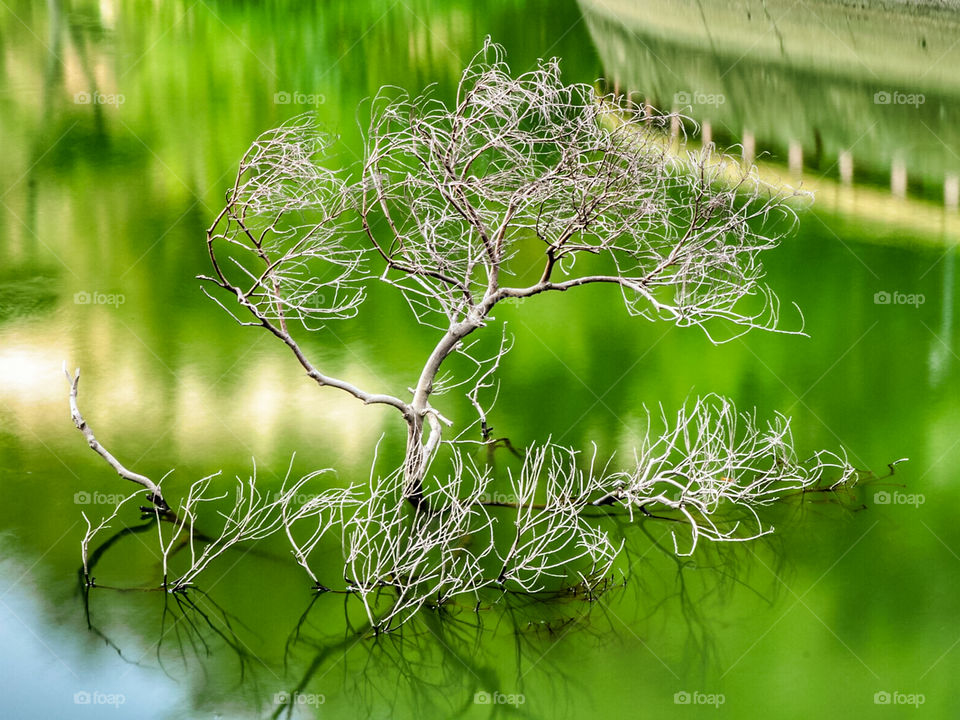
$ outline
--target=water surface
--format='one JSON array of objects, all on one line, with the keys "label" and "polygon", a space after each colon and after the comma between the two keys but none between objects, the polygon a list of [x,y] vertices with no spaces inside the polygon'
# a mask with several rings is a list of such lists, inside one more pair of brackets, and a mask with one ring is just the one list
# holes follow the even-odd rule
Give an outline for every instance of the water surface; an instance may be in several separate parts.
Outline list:
[{"label": "water surface", "polygon": [[[1,12],[0,144],[0,484],[3,715],[9,717],[264,717],[276,711],[276,693],[297,693],[302,717],[632,717],[873,716],[881,712],[946,717],[960,709],[955,690],[960,532],[954,518],[960,422],[954,312],[956,219],[943,203],[945,186],[958,170],[953,14],[875,12],[827,2],[793,8],[757,3],[703,3],[700,19],[690,4],[589,2],[264,2],[23,2]],[[821,195],[785,245],[767,257],[770,284],[803,309],[809,337],[760,335],[715,348],[700,334],[628,318],[615,296],[597,289],[527,302],[501,312],[517,342],[502,368],[503,393],[492,422],[519,447],[546,438],[623,453],[634,443],[648,405],[675,408],[693,393],[722,392],[746,407],[792,415],[800,449],[843,448],[858,467],[884,471],[887,462],[909,456],[892,485],[865,487],[841,502],[793,504],[769,512],[779,532],[768,544],[704,550],[683,563],[670,556],[668,529],[651,522],[629,530],[628,583],[594,602],[516,602],[481,613],[482,630],[468,607],[445,618],[426,613],[401,634],[373,639],[363,632],[360,608],[333,594],[317,596],[279,543],[225,556],[186,602],[155,592],[78,591],[80,512],[101,513],[105,505],[84,503],[124,489],[70,425],[61,361],[82,367],[81,404],[101,439],[129,465],[155,478],[176,467],[166,486],[174,497],[192,480],[221,469],[225,481],[249,475],[255,455],[260,482],[277,486],[296,451],[296,470],[335,467],[339,484],[365,477],[377,438],[396,449],[403,433],[386,410],[360,407],[312,385],[278,343],[231,322],[200,293],[194,275],[206,270],[203,237],[245,147],[259,132],[311,107],[342,136],[346,162],[361,149],[355,107],[385,82],[415,89],[433,81],[449,97],[461,67],[489,34],[504,45],[515,69],[529,69],[540,55],[558,55],[570,81],[614,83],[666,108],[678,93],[724,95],[724,104],[688,108],[694,120],[711,122],[716,141],[737,144],[748,131],[786,176],[790,144],[803,147],[804,180]],[[311,340],[310,349],[330,369],[361,384],[399,394],[412,383],[433,332],[414,325],[398,297],[378,292],[357,319]],[[96,567],[99,584],[133,587],[156,584],[159,570],[147,529],[120,538]],[[920,709],[877,707],[876,692],[923,694]],[[875,104],[873,94],[885,90],[926,94],[920,107]],[[677,692],[724,695],[721,707],[676,705]],[[877,505],[880,492],[923,494],[922,505]],[[920,306],[875,303],[877,292],[924,295]],[[524,698],[522,706],[476,703],[493,692]],[[836,163],[845,149],[854,157],[854,176],[845,184]],[[906,168],[907,190],[890,192],[893,163]],[[840,32],[811,30],[812,12]],[[85,293],[120,300],[84,305]],[[335,568],[337,548],[323,550]]]}]

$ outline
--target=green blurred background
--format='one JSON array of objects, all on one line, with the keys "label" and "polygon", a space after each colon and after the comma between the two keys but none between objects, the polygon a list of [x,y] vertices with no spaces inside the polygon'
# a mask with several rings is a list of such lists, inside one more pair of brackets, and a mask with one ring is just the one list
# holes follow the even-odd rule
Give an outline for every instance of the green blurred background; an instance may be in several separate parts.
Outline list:
[{"label": "green blurred background", "polygon": [[[7,0],[0,9],[0,554],[0,715],[7,717],[266,717],[277,710],[276,693],[301,691],[295,717],[493,717],[953,717],[960,709],[953,681],[960,654],[960,525],[953,520],[959,447],[955,265],[960,19],[948,3],[704,2],[397,0],[393,2]],[[96,494],[126,490],[71,427],[61,363],[82,367],[81,405],[101,440],[127,464],[155,478],[176,467],[165,486],[174,498],[193,479],[223,469],[223,488],[257,464],[260,482],[277,487],[296,450],[295,471],[335,467],[337,484],[364,478],[378,438],[393,448],[404,439],[391,414],[315,388],[277,341],[235,325],[201,295],[194,276],[206,269],[203,238],[247,144],[262,131],[310,108],[341,136],[345,164],[362,149],[356,107],[385,83],[451,95],[461,68],[488,34],[504,45],[514,70],[527,70],[542,56],[559,56],[569,81],[603,83],[709,124],[713,140],[730,147],[751,138],[767,172],[802,177],[818,198],[783,246],[766,257],[770,283],[784,300],[784,324],[795,322],[788,303],[801,306],[810,338],[758,334],[715,348],[699,333],[628,318],[617,296],[600,288],[531,300],[499,313],[517,342],[502,366],[503,391],[491,422],[518,447],[545,438],[627,454],[643,424],[644,406],[674,409],[693,393],[723,392],[742,406],[792,415],[800,452],[844,448],[855,465],[884,473],[887,462],[909,456],[891,484],[869,485],[839,502],[793,504],[769,510],[776,538],[744,547],[703,549],[685,563],[671,558],[669,529],[651,522],[629,529],[628,584],[594,604],[516,602],[482,614],[483,630],[472,629],[473,615],[425,616],[398,636],[374,639],[350,632],[359,608],[336,595],[315,596],[280,544],[226,555],[213,567],[186,612],[161,593],[92,591],[88,615],[76,580],[83,518],[104,513]],[[434,332],[415,325],[399,296],[375,292],[355,322],[339,324],[308,342],[319,364],[363,386],[401,394],[412,383]],[[99,583],[129,586],[155,584],[160,571],[146,531],[120,538],[96,569]],[[920,306],[875,303],[877,292],[924,295]],[[677,703],[677,692],[724,696],[722,706]],[[876,703],[882,692],[924,696],[921,706]],[[876,503],[876,492],[922,495],[919,505]],[[83,703],[83,692],[123,695],[120,708]],[[483,704],[483,693],[523,694],[523,705]],[[122,296],[122,304],[83,304],[84,293]],[[464,419],[464,408],[450,399],[444,410]],[[332,569],[339,551],[322,547]],[[804,160],[789,169],[791,146]],[[126,515],[113,528],[139,523]]]}]

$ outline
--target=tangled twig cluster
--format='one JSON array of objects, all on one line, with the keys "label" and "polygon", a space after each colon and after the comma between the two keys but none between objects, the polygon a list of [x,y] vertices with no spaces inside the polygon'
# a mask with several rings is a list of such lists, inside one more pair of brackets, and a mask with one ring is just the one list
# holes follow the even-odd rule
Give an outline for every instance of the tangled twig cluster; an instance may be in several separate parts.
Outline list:
[{"label": "tangled twig cluster", "polygon": [[[452,444],[450,471],[442,477],[430,477],[425,498],[433,510],[424,513],[404,502],[402,468],[381,477],[373,471],[365,484],[314,490],[330,470],[314,471],[290,483],[291,470],[277,493],[260,493],[254,476],[236,482],[233,496],[211,492],[212,475],[194,482],[176,508],[164,514],[155,507],[164,589],[185,591],[214,561],[236,545],[282,535],[318,590],[354,594],[363,604],[372,627],[388,631],[425,605],[438,606],[470,596],[478,603],[482,593],[558,591],[575,587],[588,597],[611,573],[624,544],[587,511],[598,509],[684,525],[684,541],[678,541],[679,530],[672,531],[676,553],[690,556],[701,540],[742,543],[774,531],[757,512],[763,506],[810,489],[854,484],[858,476],[844,457],[822,452],[804,462],[797,460],[788,421],[780,415],[761,427],[752,414],[740,413],[725,399],[713,396],[690,402],[672,420],[661,412],[657,430],[652,423],[628,470],[612,470],[613,462],[598,463],[596,452],[584,463],[575,450],[548,442],[527,450],[518,472],[508,471],[509,494],[493,492],[496,481],[489,467],[477,466],[458,444]],[[332,536],[343,552],[343,579],[323,577],[310,558],[325,536]],[[226,501],[218,535],[200,535],[196,528],[202,507]],[[125,499],[95,527],[90,523],[81,544],[85,573],[90,543],[138,492]],[[171,580],[168,575],[171,557],[182,551],[185,568]]]},{"label": "tangled twig cluster", "polygon": [[[238,483],[220,534],[198,541],[194,528],[201,506],[224,498],[210,495],[214,475],[194,483],[176,511],[170,511],[156,483],[123,467],[96,441],[76,408],[77,379],[69,376],[74,420],[92,445],[122,476],[148,488],[156,516],[173,518],[167,535],[158,522],[166,588],[182,591],[229,547],[283,533],[295,558],[321,590],[334,585],[314,569],[310,558],[326,537],[336,536],[345,558],[342,590],[359,596],[374,627],[391,628],[422,606],[488,590],[533,592],[574,583],[589,589],[613,569],[622,544],[588,516],[590,507],[684,523],[690,539],[673,538],[676,553],[692,554],[700,541],[748,541],[770,532],[758,512],[766,504],[823,483],[851,483],[856,475],[844,457],[825,452],[799,462],[785,416],[764,425],[716,395],[693,400],[669,419],[661,408],[627,469],[581,462],[577,451],[546,442],[527,449],[520,470],[509,475],[514,500],[496,504],[484,498],[495,481],[492,471],[467,459],[469,442],[494,447],[488,417],[499,387],[496,372],[513,343],[505,330],[494,354],[484,356],[474,333],[495,322],[496,305],[593,284],[615,287],[630,314],[700,328],[715,343],[757,328],[779,331],[779,301],[763,281],[762,253],[778,245],[783,226],[770,230],[773,217],[794,218],[787,195],[762,183],[735,159],[673,148],[664,131],[677,121],[581,84],[564,84],[555,58],[518,77],[511,74],[500,47],[488,41],[465,69],[453,100],[444,103],[431,88],[417,97],[386,87],[373,99],[363,158],[354,169],[332,168],[335,139],[319,130],[310,116],[300,116],[256,139],[242,159],[223,208],[206,233],[211,274],[202,276],[204,291],[241,325],[262,328],[283,342],[318,386],[336,388],[365,403],[396,408],[407,428],[403,465],[382,475],[374,464],[368,484],[323,490],[298,503],[300,491],[327,471],[312,472],[272,496],[261,494],[253,478]],[[419,322],[440,332],[409,392],[369,392],[321,370],[308,356],[297,336],[355,316],[374,281],[397,288]],[[447,438],[450,422],[431,400],[455,388],[464,392],[478,419]],[[188,569],[169,581],[168,557],[180,547],[188,548]],[[456,353],[467,358],[471,372],[458,378],[444,362]],[[88,544],[109,518],[83,538],[85,569]],[[385,588],[392,592],[388,609],[379,602]],[[449,471],[440,472],[439,453],[447,455]]]}]

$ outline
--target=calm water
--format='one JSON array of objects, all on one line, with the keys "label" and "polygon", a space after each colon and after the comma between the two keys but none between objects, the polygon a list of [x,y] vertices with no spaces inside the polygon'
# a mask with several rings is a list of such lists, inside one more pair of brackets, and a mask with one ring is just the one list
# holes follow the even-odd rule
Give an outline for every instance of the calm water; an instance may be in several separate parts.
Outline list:
[{"label": "calm water", "polygon": [[[956,17],[945,11],[874,12],[833,3],[499,2],[401,0],[397,2],[51,2],[7,2],[0,14],[0,473],[0,626],[3,717],[265,717],[277,711],[276,693],[299,693],[296,717],[659,717],[954,716],[960,709],[954,679],[960,658],[960,527],[954,519],[960,458],[955,281],[956,216],[942,205],[959,165]],[[863,487],[842,502],[789,505],[769,512],[779,531],[773,541],[735,550],[708,548],[682,563],[669,556],[666,529],[653,523],[630,529],[629,582],[594,604],[517,602],[482,613],[479,631],[470,607],[444,618],[427,613],[396,636],[372,640],[362,632],[360,607],[338,595],[315,596],[280,544],[223,556],[184,603],[157,593],[78,590],[81,509],[95,516],[106,506],[83,503],[124,489],[70,425],[61,361],[82,367],[81,404],[98,435],[124,462],[155,478],[176,467],[165,488],[175,498],[187,482],[214,471],[247,477],[254,457],[264,486],[277,485],[296,450],[295,470],[336,467],[343,482],[364,476],[377,438],[395,449],[403,436],[389,412],[357,406],[310,385],[279,344],[231,323],[201,295],[193,276],[206,270],[202,238],[244,149],[255,134],[311,107],[344,136],[346,152],[359,151],[355,106],[385,82],[416,89],[432,81],[446,94],[486,33],[505,45],[514,68],[527,69],[542,55],[559,55],[570,81],[606,80],[664,107],[680,104],[726,145],[753,137],[768,166],[787,175],[791,147],[801,148],[804,180],[819,196],[793,236],[767,259],[770,281],[784,301],[802,306],[811,338],[759,335],[715,349],[699,334],[628,319],[614,296],[599,290],[535,300],[502,313],[517,341],[502,370],[504,392],[492,422],[519,447],[551,434],[565,443],[626,452],[637,436],[645,404],[674,408],[693,392],[724,392],[742,405],[791,414],[800,449],[845,448],[856,466],[883,471],[889,461],[909,457],[892,484]],[[315,339],[312,351],[341,375],[400,394],[410,383],[431,337],[391,295],[375,295],[355,322]],[[104,554],[94,573],[101,585],[147,586],[160,577],[149,527],[126,515],[113,528],[134,527]],[[878,707],[877,692],[923,695],[921,707]],[[677,705],[675,692],[723,695],[721,707]],[[922,305],[876,304],[877,292],[923,295]],[[483,692],[524,697],[521,705],[478,705]],[[877,504],[880,492],[918,495],[916,504]],[[78,304],[84,292],[119,297],[116,304]],[[852,162],[852,182],[842,182],[841,164]],[[335,568],[338,550],[323,548]]]}]

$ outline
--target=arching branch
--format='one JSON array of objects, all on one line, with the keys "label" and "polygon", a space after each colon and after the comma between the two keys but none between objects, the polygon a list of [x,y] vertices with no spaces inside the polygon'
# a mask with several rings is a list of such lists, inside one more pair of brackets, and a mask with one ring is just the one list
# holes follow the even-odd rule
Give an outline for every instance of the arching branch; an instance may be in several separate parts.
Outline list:
[{"label": "arching branch", "polygon": [[70,387],[69,399],[72,419],[74,424],[82,433],[91,449],[103,458],[121,477],[144,487],[147,491],[149,500],[161,511],[168,511],[169,507],[163,497],[160,487],[147,477],[129,470],[116,459],[106,448],[101,445],[80,412],[77,401],[78,389],[80,377],[80,368],[76,369],[75,375],[71,376],[64,363],[63,370]]}]

